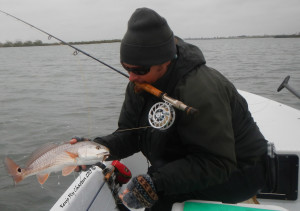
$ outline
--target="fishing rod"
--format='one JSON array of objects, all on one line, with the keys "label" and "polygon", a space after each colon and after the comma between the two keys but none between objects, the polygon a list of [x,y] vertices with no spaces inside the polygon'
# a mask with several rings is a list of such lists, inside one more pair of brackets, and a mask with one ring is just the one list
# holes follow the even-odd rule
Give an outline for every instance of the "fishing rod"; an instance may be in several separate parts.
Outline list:
[{"label": "fishing rod", "polygon": [[[199,114],[198,110],[192,107],[188,106],[182,102],[173,98],[169,96],[165,93],[149,84],[145,83],[139,83],[135,82],[136,87],[145,91],[168,103],[162,106],[156,106],[152,114],[151,113],[152,121],[149,120],[151,125],[156,128],[160,128],[167,129],[170,125],[171,127],[170,120],[172,124],[174,121],[174,117],[169,117],[176,114],[172,111],[172,107],[167,104],[169,104],[178,109],[185,112],[188,116],[189,115],[193,116]],[[75,49],[73,55],[77,55],[79,52],[87,56],[109,68],[114,71],[128,78],[130,77],[123,72],[100,60],[91,55],[84,51],[72,45],[53,35],[27,22],[19,18],[4,11],[0,10],[0,12],[7,15],[12,18],[25,24],[47,35],[49,40],[53,38],[70,47]],[[167,121],[163,118],[160,117],[168,117]]]}]

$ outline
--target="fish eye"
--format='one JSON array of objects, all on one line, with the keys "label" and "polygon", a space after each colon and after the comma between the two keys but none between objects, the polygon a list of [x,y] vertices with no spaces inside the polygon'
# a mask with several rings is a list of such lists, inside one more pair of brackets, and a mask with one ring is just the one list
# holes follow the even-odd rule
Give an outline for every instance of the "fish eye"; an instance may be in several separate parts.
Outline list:
[{"label": "fish eye", "polygon": [[96,146],[96,149],[99,150],[100,148],[100,146]]}]

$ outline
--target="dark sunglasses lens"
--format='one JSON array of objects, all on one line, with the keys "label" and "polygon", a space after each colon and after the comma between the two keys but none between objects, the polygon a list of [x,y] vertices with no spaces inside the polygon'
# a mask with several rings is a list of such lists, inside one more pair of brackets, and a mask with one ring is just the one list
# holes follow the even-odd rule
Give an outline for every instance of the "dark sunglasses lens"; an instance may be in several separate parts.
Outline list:
[{"label": "dark sunglasses lens", "polygon": [[143,75],[147,74],[150,70],[150,68],[132,68],[132,71],[130,71],[137,75]]},{"label": "dark sunglasses lens", "polygon": [[144,75],[148,73],[149,71],[150,73],[150,67],[137,67],[131,68],[123,64],[121,65],[125,68],[124,69],[137,75]]}]

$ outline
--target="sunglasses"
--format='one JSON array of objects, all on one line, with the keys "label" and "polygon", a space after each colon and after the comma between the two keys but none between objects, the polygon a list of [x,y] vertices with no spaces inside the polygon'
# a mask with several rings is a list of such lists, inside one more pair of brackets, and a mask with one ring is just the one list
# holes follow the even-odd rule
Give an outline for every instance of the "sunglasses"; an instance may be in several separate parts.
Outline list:
[{"label": "sunglasses", "polygon": [[124,69],[137,75],[145,75],[150,72],[151,66],[149,67],[139,66],[133,67],[129,67],[122,63],[121,63]]}]

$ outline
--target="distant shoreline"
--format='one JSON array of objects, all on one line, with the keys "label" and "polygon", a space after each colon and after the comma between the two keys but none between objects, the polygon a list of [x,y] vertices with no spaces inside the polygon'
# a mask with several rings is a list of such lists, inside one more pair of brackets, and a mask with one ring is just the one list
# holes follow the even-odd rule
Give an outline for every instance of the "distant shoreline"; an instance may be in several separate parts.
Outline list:
[{"label": "distant shoreline", "polygon": [[300,38],[300,32],[299,34],[285,35],[257,35],[249,36],[245,35],[237,36],[219,37],[212,37],[204,38],[206,37],[196,38],[185,38],[185,40],[206,40],[223,39],[241,39],[258,38]]},{"label": "distant shoreline", "polygon": [[[259,35],[249,36],[245,35],[239,36],[219,37],[211,37],[191,38],[184,38],[184,40],[205,40],[226,39],[239,39],[260,38],[300,38],[300,33],[296,34],[288,35]],[[47,46],[64,45],[64,44],[60,42],[54,43],[44,43],[40,40],[37,40],[33,42],[31,41],[24,41],[26,42],[18,41],[14,42],[8,41],[4,43],[0,43],[0,48],[3,47],[19,47],[40,46]],[[113,43],[117,42],[121,42],[121,39],[113,39],[111,40],[90,41],[70,42],[67,43],[73,45],[94,44]]]},{"label": "distant shoreline", "polygon": [[[0,41],[0,48],[3,47],[22,47],[39,46],[51,46],[60,45],[64,45],[64,44],[60,42],[52,43],[44,43],[40,40],[37,40],[33,42],[31,41],[21,42],[23,41],[17,41],[13,43],[13,42],[8,41],[5,43],[1,43]],[[121,42],[121,40],[120,39],[115,39],[111,40],[107,40],[93,41],[88,41],[72,42],[68,42],[68,44],[73,45],[93,44],[113,43],[117,42]]]}]

